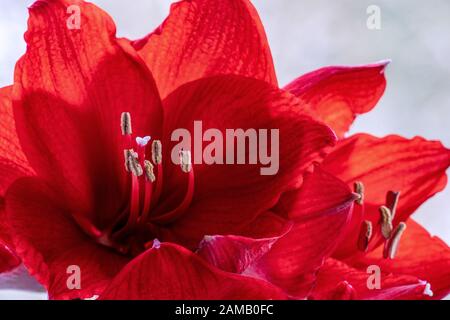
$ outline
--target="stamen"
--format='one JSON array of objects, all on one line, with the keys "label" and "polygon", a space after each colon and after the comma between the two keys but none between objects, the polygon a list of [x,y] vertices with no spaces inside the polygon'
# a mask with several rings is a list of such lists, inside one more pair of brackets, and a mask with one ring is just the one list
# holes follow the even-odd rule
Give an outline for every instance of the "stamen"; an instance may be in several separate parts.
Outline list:
[{"label": "stamen", "polygon": [[355,201],[358,205],[362,205],[364,202],[364,185],[362,182],[358,181],[354,183],[354,190],[359,196],[359,198]]},{"label": "stamen", "polygon": [[372,237],[372,232],[373,228],[372,227],[372,222],[366,220],[362,223],[359,236],[357,246],[360,251],[367,252],[368,247],[370,241]]},{"label": "stamen", "polygon": [[194,171],[191,165],[191,169],[188,173],[188,184],[186,193],[184,198],[179,206],[171,211],[163,214],[163,215],[155,217],[151,217],[150,220],[152,222],[161,224],[164,223],[168,223],[172,222],[184,212],[189,206],[192,201],[194,193]]},{"label": "stamen", "polygon": [[188,173],[190,172],[192,167],[191,158],[191,152],[182,150],[180,153],[180,165],[183,172]]},{"label": "stamen", "polygon": [[131,116],[129,112],[123,112],[121,115],[121,125],[122,135],[131,135],[132,133]]},{"label": "stamen", "polygon": [[392,217],[391,210],[385,206],[381,206],[379,209],[381,216],[381,232],[383,236],[386,240],[390,238],[392,233],[393,228],[392,221]]},{"label": "stamen", "polygon": [[156,174],[157,176],[156,181],[156,185],[154,195],[154,203],[157,203],[160,197],[162,191],[163,181],[163,167],[162,163],[160,163],[156,165]]},{"label": "stamen", "polygon": [[150,161],[146,160],[144,162],[144,167],[146,179],[145,185],[144,196],[144,203],[142,212],[140,220],[140,222],[145,223],[150,212],[153,189],[153,183],[156,179],[153,173],[153,166]]},{"label": "stamen", "polygon": [[133,157],[133,150],[131,149],[125,149],[124,152],[124,159],[125,159],[124,163],[125,169],[127,172],[131,172],[130,163],[129,159],[131,158],[129,157]]},{"label": "stamen", "polygon": [[390,210],[391,212],[391,216],[392,220],[393,220],[395,216],[398,203],[399,202],[400,192],[389,191],[386,195],[386,205]]},{"label": "stamen", "polygon": [[392,236],[385,247],[383,252],[384,258],[394,259],[400,242],[401,237],[406,228],[406,224],[404,222],[400,222],[399,224],[393,232]]},{"label": "stamen", "polygon": [[132,183],[130,199],[130,213],[126,225],[114,235],[117,238],[119,238],[126,234],[128,231],[134,228],[138,220],[139,216],[139,181],[137,175],[131,175]]},{"label": "stamen", "polygon": [[97,228],[89,219],[81,215],[77,214],[73,214],[72,216],[77,223],[81,229],[89,235],[95,238],[99,238],[102,234],[103,233],[99,230]]},{"label": "stamen", "polygon": [[141,165],[139,164],[138,157],[137,153],[132,150],[131,149],[131,154],[128,158],[128,162],[130,171],[134,174],[133,175],[138,177],[143,175],[143,170]]},{"label": "stamen", "polygon": [[156,178],[153,171],[154,169],[154,168],[151,162],[147,160],[145,160],[144,163],[144,170],[147,181],[152,182],[153,182],[157,179]]},{"label": "stamen", "polygon": [[154,140],[152,144],[152,157],[153,163],[157,165],[162,163],[162,145],[160,140]]}]

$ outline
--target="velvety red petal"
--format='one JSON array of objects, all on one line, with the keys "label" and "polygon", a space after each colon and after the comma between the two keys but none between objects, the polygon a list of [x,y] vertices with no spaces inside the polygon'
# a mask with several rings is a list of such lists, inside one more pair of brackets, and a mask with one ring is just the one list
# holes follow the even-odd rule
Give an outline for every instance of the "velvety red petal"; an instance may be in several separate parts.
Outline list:
[{"label": "velvety red petal", "polygon": [[287,223],[283,233],[275,237],[255,239],[247,237],[231,235],[221,236],[223,235],[205,236],[201,242],[197,251],[197,254],[211,264],[220,269],[225,271],[240,274],[245,273],[246,269],[258,260],[268,252],[269,252],[273,245],[291,229],[291,224]]},{"label": "velvety red petal", "polygon": [[444,297],[450,293],[450,249],[447,244],[439,238],[431,236],[425,229],[416,222],[410,219],[407,223],[407,229],[402,237],[395,259],[380,259],[382,256],[382,247],[370,253],[365,257],[362,257],[348,262],[359,268],[363,268],[368,265],[375,264],[379,265],[383,272],[397,274],[412,275],[431,284],[431,289],[434,293],[433,298],[440,299]]},{"label": "velvety red petal", "polygon": [[[363,182],[365,189],[364,202],[365,210],[364,215],[356,218],[372,221],[374,227],[379,219],[380,215],[378,207],[385,204],[386,193],[391,190],[400,192],[400,198],[394,221],[394,225],[406,220],[421,204],[445,187],[447,180],[445,172],[450,165],[450,151],[437,141],[428,141],[422,138],[407,139],[397,136],[388,136],[384,138],[378,138],[365,134],[359,134],[339,142],[335,150],[327,158],[322,165],[324,169],[340,178],[351,186],[357,181]],[[346,256],[352,252],[339,252],[339,256]],[[351,233],[359,232],[357,223]],[[356,245],[352,248],[356,250]]]},{"label": "velvety red petal", "polygon": [[309,298],[317,300],[335,300],[349,298],[340,294],[343,282],[355,292],[350,299],[367,300],[405,300],[428,299],[426,282],[421,281],[415,277],[385,273],[383,269],[380,275],[380,288],[369,289],[369,285],[373,285],[372,280],[368,278],[374,274],[372,271],[354,269],[343,262],[329,258],[319,271],[317,275],[317,281],[313,290]]},{"label": "velvety red petal", "polygon": [[368,112],[373,109],[383,94],[386,86],[386,81],[384,73],[385,68],[388,62],[384,60],[383,62],[355,67],[345,67],[335,66],[323,68],[304,75],[298,78],[286,86],[285,90],[289,91],[301,99],[307,106],[311,108],[318,118],[335,130],[336,134],[340,137],[344,136],[357,115]]},{"label": "velvety red petal", "polygon": [[353,206],[354,196],[347,186],[337,179],[317,169],[314,173],[306,176],[303,185],[295,198],[291,197],[289,205],[286,198],[286,205],[282,208],[290,210],[283,214],[289,216],[294,225],[291,230],[274,244],[269,252],[245,273],[266,279],[270,282],[282,288],[292,296],[296,298],[304,298],[309,292],[315,279],[315,273],[322,264],[325,258],[329,257],[340,241],[342,232],[346,227],[351,215],[351,211]]},{"label": "velvety red petal", "polygon": [[209,300],[230,299],[234,300],[279,299],[287,298],[279,289],[264,281],[225,272],[213,267],[200,258],[196,254],[177,245],[163,242],[159,248],[150,249],[131,261],[114,279],[110,285],[99,298],[107,300],[116,299],[148,300],[153,299],[178,299]]},{"label": "velvety red petal", "polygon": [[[186,128],[194,138],[194,121],[202,120],[203,132],[211,128],[219,130],[226,144],[226,129],[241,129],[268,130],[268,147],[276,145],[271,143],[271,129],[279,129],[279,159],[273,158],[271,175],[265,175],[259,170],[269,165],[249,164],[248,156],[245,164],[236,164],[236,157],[233,158],[233,163],[208,165],[204,164],[195,164],[195,153],[201,149],[193,143],[191,147],[195,180],[194,198],[189,208],[170,228],[182,243],[189,247],[196,246],[205,234],[238,234],[238,230],[274,206],[283,192],[301,185],[303,174],[312,168],[313,163],[321,161],[327,151],[334,143],[335,136],[328,127],[302,114],[295,98],[291,95],[271,86],[265,82],[236,76],[221,76],[192,82],[178,89],[164,101],[165,114],[164,131],[165,150],[173,150],[177,142],[170,141],[170,135],[176,128]],[[169,197],[179,190],[184,191],[180,186],[180,179],[171,181],[171,177],[182,174],[180,168],[170,163],[167,167],[169,177],[166,184],[165,194]],[[203,149],[210,143],[203,142]],[[224,156],[230,152],[223,151]]]},{"label": "velvety red petal", "polygon": [[272,58],[263,27],[255,9],[248,0],[188,0],[178,2],[172,5],[170,15],[159,28],[142,40],[135,41],[134,45],[143,57],[154,75],[162,97],[166,96],[180,86],[188,82],[205,77],[223,74],[234,74],[264,80],[275,85],[277,84]]},{"label": "velvety red petal", "polygon": [[[127,110],[132,116],[134,133],[139,136],[147,135],[158,136],[161,124],[162,110],[155,83],[145,64],[129,45],[115,39],[115,26],[110,17],[92,4],[83,1],[47,0],[37,2],[30,7],[30,17],[26,34],[27,52],[17,64],[13,94],[15,105],[14,111],[19,138],[25,154],[38,175],[53,182],[70,201],[78,203],[81,211],[99,212],[99,207],[111,211],[122,203],[124,191],[123,148],[120,127],[120,114]],[[74,3],[80,8],[80,28],[69,28],[70,16],[67,12],[69,5]]]},{"label": "velvety red petal", "polygon": [[[64,209],[64,205],[58,195],[37,178],[22,178],[15,182],[6,195],[6,208],[8,222],[11,228],[16,252],[32,275],[47,289],[51,299],[64,299],[87,298],[101,293],[110,280],[128,262],[127,258],[120,256],[106,248],[96,244],[81,231]],[[68,272],[69,266],[78,266],[80,271],[80,289],[69,289],[67,283],[72,273]]]},{"label": "velvety red petal", "polygon": [[8,186],[17,178],[24,175],[32,175],[33,171],[30,167],[26,158],[22,151],[17,135],[15,121],[14,121],[11,96],[12,87],[5,87],[0,89],[0,197],[2,197]]}]

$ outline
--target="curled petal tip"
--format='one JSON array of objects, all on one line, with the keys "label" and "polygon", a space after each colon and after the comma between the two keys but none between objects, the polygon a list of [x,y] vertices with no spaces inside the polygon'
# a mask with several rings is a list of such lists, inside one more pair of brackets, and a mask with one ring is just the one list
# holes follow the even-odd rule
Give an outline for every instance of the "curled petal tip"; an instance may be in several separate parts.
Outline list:
[{"label": "curled petal tip", "polygon": [[374,64],[380,66],[381,66],[381,70],[380,73],[384,73],[387,67],[392,61],[391,59],[385,59],[380,61]]}]

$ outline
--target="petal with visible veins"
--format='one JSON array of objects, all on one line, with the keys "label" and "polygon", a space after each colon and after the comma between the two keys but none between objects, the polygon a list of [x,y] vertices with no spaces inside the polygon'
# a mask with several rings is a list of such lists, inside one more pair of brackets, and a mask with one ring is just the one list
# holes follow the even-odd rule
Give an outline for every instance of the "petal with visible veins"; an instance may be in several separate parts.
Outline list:
[{"label": "petal with visible veins", "polygon": [[[340,235],[350,216],[354,195],[344,183],[317,168],[314,173],[306,176],[304,183],[299,191],[293,192],[283,199],[284,205],[277,208],[279,214],[290,217],[293,221],[283,220],[280,216],[269,212],[252,222],[244,231],[253,234],[252,229],[265,229],[270,235],[272,231],[264,226],[271,225],[279,231],[278,237],[255,239],[246,237],[226,236],[207,237],[205,246],[200,247],[199,254],[214,265],[227,271],[231,271],[266,280],[280,287],[293,298],[301,299],[307,296],[314,282],[315,273],[339,242]],[[289,210],[285,214],[282,210]]]},{"label": "petal with visible veins", "polygon": [[[218,165],[194,164],[195,178],[195,191],[192,203],[180,219],[170,226],[178,241],[191,248],[196,246],[205,234],[235,234],[243,227],[276,204],[282,192],[292,189],[301,185],[303,173],[312,169],[313,164],[321,161],[335,141],[334,135],[328,127],[303,114],[297,104],[298,100],[286,93],[262,81],[235,76],[219,76],[192,82],[178,89],[163,101],[165,110],[164,131],[166,158],[170,158],[170,152],[178,142],[171,140],[171,134],[178,128],[185,128],[193,135],[194,131],[194,121],[202,120],[203,133],[212,128],[219,130],[224,138],[223,145],[224,157],[231,154],[225,143],[237,143],[227,136],[226,132],[228,128],[256,131],[263,128],[268,131],[267,141],[268,151],[273,145],[271,166],[277,170],[272,174],[263,175],[260,170],[270,165],[250,164],[247,157],[246,164],[237,164],[236,156],[230,161],[223,159],[226,165]],[[183,173],[167,160],[168,165],[164,169],[169,178],[166,182],[164,194],[166,198],[174,195],[181,179],[169,179]],[[272,130],[278,130],[279,144],[271,138]],[[198,150],[202,156],[202,150],[194,143],[192,149],[193,158]],[[203,142],[203,149],[209,143]],[[258,138],[260,145],[263,138]]]},{"label": "petal with visible veins", "polygon": [[0,198],[3,196],[8,186],[16,179],[21,176],[28,175],[33,175],[34,173],[22,151],[17,135],[15,122],[13,114],[11,95],[12,86],[0,88]]},{"label": "petal with visible veins", "polygon": [[371,272],[366,272],[366,269],[362,270],[355,269],[340,261],[329,258],[317,274],[317,281],[313,290],[308,299],[320,300],[337,299],[347,298],[337,294],[343,281],[344,281],[353,288],[354,292],[352,299],[365,300],[407,300],[428,299],[427,283],[415,277],[410,276],[390,274],[382,268],[380,275],[380,288],[372,287],[375,283],[370,277],[376,276]]},{"label": "petal with visible veins", "polygon": [[[125,173],[123,169],[123,152],[122,139],[119,127],[121,113],[128,110],[133,116],[133,131],[140,136],[150,134],[157,137],[160,133],[162,110],[156,86],[148,69],[132,48],[123,41],[116,41],[114,23],[107,14],[92,4],[82,1],[44,0],[37,2],[29,8],[30,16],[26,33],[27,51],[17,64],[13,91],[14,113],[19,138],[25,154],[38,175],[55,183],[69,202],[76,202],[84,214],[98,212],[98,208],[109,212],[110,216],[100,212],[94,217],[102,226],[113,217],[110,213],[122,203],[125,184]],[[67,29],[67,7],[74,3],[80,6],[81,20],[80,29]]]},{"label": "petal with visible veins", "polygon": [[308,108],[310,108],[317,117],[331,127],[339,137],[343,137],[353,122],[357,115],[368,112],[373,109],[383,94],[386,86],[386,81],[384,73],[388,61],[381,61],[383,62],[354,67],[347,67],[335,66],[323,68],[304,75],[298,78],[286,86],[284,89],[292,93],[302,100]]},{"label": "petal with visible veins", "polygon": [[275,72],[271,54],[263,27],[255,9],[248,0],[185,0],[173,4],[169,16],[160,27],[143,39],[133,42],[134,46],[140,53],[154,74],[158,87],[163,98],[180,86],[191,81],[206,77],[224,74],[232,74],[244,76],[266,81],[272,84],[277,85]]},{"label": "petal with visible veins", "polygon": [[[450,164],[450,151],[437,141],[428,141],[420,137],[408,139],[395,135],[379,138],[366,134],[358,134],[339,142],[335,150],[329,154],[323,164],[324,169],[340,178],[351,186],[357,181],[361,181],[365,185],[364,206],[365,210],[364,215],[354,216],[358,219],[371,221],[375,227],[380,218],[379,207],[385,204],[387,191],[400,191],[400,198],[393,223],[396,225],[400,222],[405,220],[423,203],[439,191],[443,190],[447,182],[446,171]],[[346,257],[356,252],[356,245],[351,244],[343,244],[347,249],[338,251],[337,257]],[[349,231],[352,235],[359,232],[359,224],[354,222],[354,229]],[[378,240],[372,247],[382,243]],[[354,237],[348,237],[352,242]],[[378,227],[375,231],[379,233]]]},{"label": "petal with visible veins", "polygon": [[194,253],[184,248],[174,244],[162,243],[160,247],[148,250],[133,260],[118,274],[99,298],[105,300],[118,299],[147,300],[166,300],[170,299],[181,300],[219,300],[223,299],[244,300],[271,299],[285,299],[286,297],[280,289],[264,281],[222,271],[210,265]]},{"label": "petal with visible veins", "polygon": [[[36,178],[21,178],[10,187],[6,195],[6,216],[11,230],[16,252],[32,275],[46,288],[51,299],[65,299],[88,298],[101,292],[128,261],[128,259],[113,252],[108,249],[97,244],[82,232],[64,209],[65,205],[55,191],[50,189],[47,184]],[[80,279],[81,289],[68,289],[67,282],[70,276],[67,272],[68,267],[76,264],[80,269]]]}]

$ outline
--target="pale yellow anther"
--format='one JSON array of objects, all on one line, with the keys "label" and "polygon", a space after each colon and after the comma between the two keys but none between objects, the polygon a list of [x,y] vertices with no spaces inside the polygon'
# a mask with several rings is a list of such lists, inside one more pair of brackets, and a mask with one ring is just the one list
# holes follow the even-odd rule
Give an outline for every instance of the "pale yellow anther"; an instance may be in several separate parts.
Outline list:
[{"label": "pale yellow anther", "polygon": [[162,145],[160,140],[154,140],[152,143],[152,160],[154,164],[160,164],[162,161]]},{"label": "pale yellow anther", "polygon": [[184,150],[180,152],[180,165],[183,172],[188,173],[190,172],[192,168],[191,157],[191,152],[189,151],[184,151]]},{"label": "pale yellow anther", "polygon": [[131,135],[132,133],[132,131],[131,116],[129,112],[123,112],[121,115],[121,127],[122,135]]},{"label": "pale yellow anther", "polygon": [[156,178],[153,171],[154,168],[151,162],[147,160],[145,160],[144,163],[144,170],[147,181],[153,182],[157,179]]},{"label": "pale yellow anther", "polygon": [[134,175],[138,177],[143,175],[144,172],[141,165],[139,164],[138,155],[134,150],[130,149],[129,151],[128,164],[129,171],[131,171]]},{"label": "pale yellow anther", "polygon": [[362,182],[358,181],[354,183],[354,189],[355,193],[357,193],[359,197],[355,202],[359,205],[362,205],[364,202],[364,185]]},{"label": "pale yellow anther", "polygon": [[394,230],[390,239],[387,243],[383,252],[384,258],[394,259],[399,246],[399,245],[402,235],[406,228],[406,224],[404,222],[400,222],[398,226]]},{"label": "pale yellow anther", "polygon": [[131,150],[127,149],[125,149],[124,152],[124,161],[125,169],[128,173],[129,172],[131,171],[130,166],[129,159],[131,155]]},{"label": "pale yellow anther", "polygon": [[381,232],[383,236],[385,239],[389,239],[391,236],[393,228],[392,221],[392,214],[390,209],[385,206],[381,206],[379,209],[381,217]]}]

